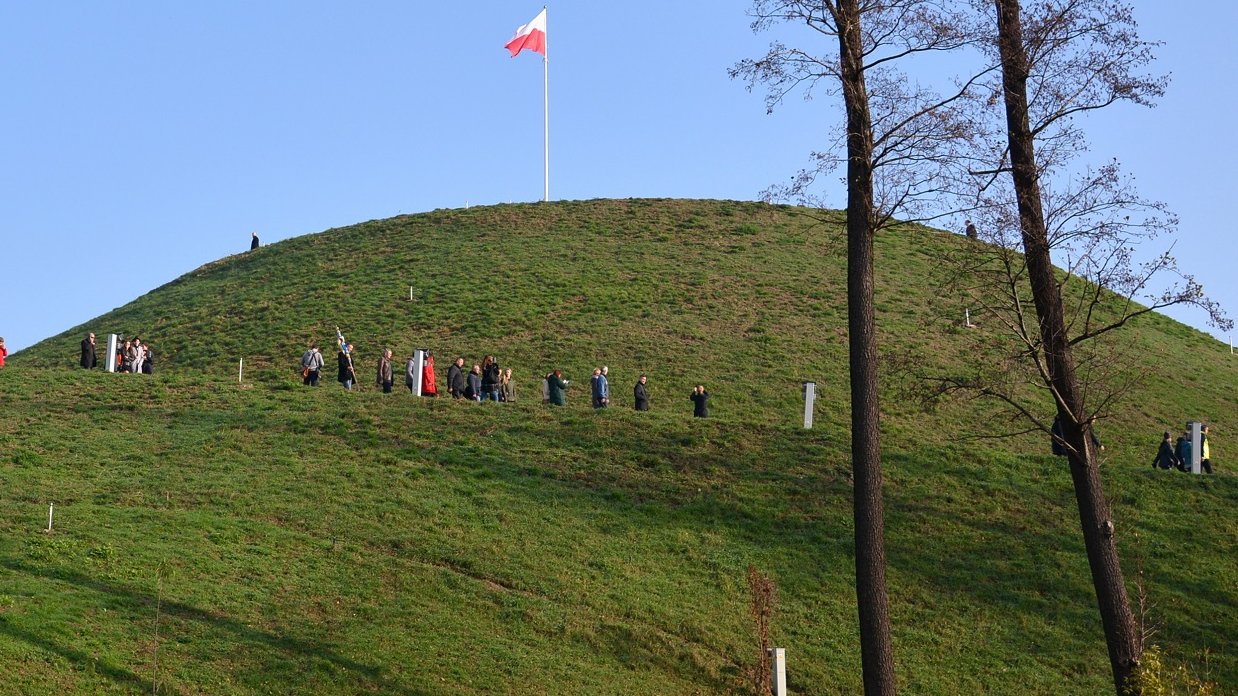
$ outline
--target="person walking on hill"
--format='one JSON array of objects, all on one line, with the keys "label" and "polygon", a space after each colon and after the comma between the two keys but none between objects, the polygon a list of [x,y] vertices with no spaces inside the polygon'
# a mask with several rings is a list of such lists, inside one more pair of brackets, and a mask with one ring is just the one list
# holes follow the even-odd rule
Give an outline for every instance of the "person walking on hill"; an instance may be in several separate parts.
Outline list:
[{"label": "person walking on hill", "polygon": [[503,373],[499,385],[500,401],[507,403],[514,402],[516,399],[514,384],[512,381],[512,368],[507,368]]},{"label": "person walking on hill", "polygon": [[704,386],[699,384],[694,389],[690,396],[690,400],[694,402],[694,417],[700,418],[704,418],[708,417],[708,401],[709,395]]},{"label": "person walking on hill", "polygon": [[81,342],[81,349],[80,364],[83,369],[94,369],[97,365],[96,344],[94,332],[90,332],[86,338]]},{"label": "person walking on hill", "polygon": [[606,408],[609,406],[609,395],[608,368],[605,366],[595,371],[592,394],[593,400],[593,406],[595,409]]},{"label": "person walking on hill", "polygon": [[352,390],[354,384],[357,383],[353,360],[353,344],[342,344],[340,350],[337,355],[337,381],[347,390]]},{"label": "person walking on hill", "polygon": [[500,390],[499,386],[501,379],[501,371],[496,359],[491,354],[484,357],[481,367],[481,383],[480,387],[481,391],[481,400],[485,400],[489,399],[498,402],[500,399]]},{"label": "person walking on hill", "polygon": [[303,355],[301,361],[302,365],[303,385],[308,386],[317,387],[319,382],[321,369],[324,367],[324,359],[316,343],[312,342]]},{"label": "person walking on hill", "polygon": [[471,401],[483,401],[481,369],[480,365],[474,364],[467,376],[467,385],[465,391],[465,398]]},{"label": "person walking on hill", "polygon": [[1168,470],[1172,468],[1179,468],[1180,463],[1174,451],[1173,445],[1171,442],[1171,435],[1169,431],[1165,431],[1162,442],[1159,447],[1158,452],[1152,463],[1153,468],[1159,468],[1163,470]]},{"label": "person walking on hill", "polygon": [[649,411],[649,403],[646,386],[647,382],[647,376],[642,373],[634,387],[634,408],[638,411]]},{"label": "person walking on hill", "polygon": [[387,394],[391,393],[393,385],[393,373],[391,363],[392,351],[389,349],[384,349],[378,364],[376,379],[376,384],[382,387],[383,393]]},{"label": "person walking on hill", "polygon": [[253,231],[251,237],[251,242],[250,249],[251,251],[256,249],[260,247],[260,242],[259,237],[256,231]]},{"label": "person walking on hill", "polygon": [[1190,470],[1192,458],[1192,444],[1188,433],[1184,433],[1176,440],[1175,454],[1178,460],[1178,467],[1180,471],[1189,472]]},{"label": "person walking on hill", "polygon": [[546,380],[548,389],[547,402],[553,405],[562,406],[566,406],[566,391],[571,382],[562,378],[562,370],[556,369],[548,375]]},{"label": "person walking on hill", "polygon": [[448,390],[453,399],[459,399],[463,396],[466,385],[463,372],[464,358],[458,357],[448,371],[447,376]]},{"label": "person walking on hill", "polygon": [[434,362],[434,358],[431,351],[426,351],[426,361],[422,376],[422,397],[437,397],[437,386]]}]

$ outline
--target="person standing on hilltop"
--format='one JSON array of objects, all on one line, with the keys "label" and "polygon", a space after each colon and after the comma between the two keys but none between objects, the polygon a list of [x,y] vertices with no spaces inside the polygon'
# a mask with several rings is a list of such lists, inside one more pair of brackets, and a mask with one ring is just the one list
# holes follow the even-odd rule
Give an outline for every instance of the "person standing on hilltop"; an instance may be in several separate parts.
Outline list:
[{"label": "person standing on hilltop", "polygon": [[546,381],[548,391],[547,402],[553,405],[562,406],[566,406],[566,390],[571,383],[567,380],[563,379],[561,370],[557,369],[547,375]]},{"label": "person standing on hilltop", "polygon": [[464,364],[464,357],[458,357],[449,369],[447,374],[448,390],[453,399],[460,399],[464,393],[466,385],[462,369]]},{"label": "person standing on hilltop", "polygon": [[694,417],[700,418],[704,418],[708,417],[708,401],[709,395],[704,386],[699,384],[694,389],[690,396],[690,400],[694,402]]},{"label": "person standing on hilltop", "polygon": [[342,344],[340,350],[337,355],[337,366],[338,370],[337,381],[342,384],[346,390],[351,390],[356,381],[356,376],[353,364],[353,344]]},{"label": "person standing on hilltop", "polygon": [[7,347],[5,346],[3,337],[0,337],[0,368],[3,368],[5,364],[5,359],[7,358],[8,352]]},{"label": "person standing on hilltop", "polygon": [[971,220],[965,220],[965,235],[970,239],[978,239],[978,233],[977,229]]},{"label": "person standing on hilltop", "polygon": [[81,342],[81,351],[80,364],[83,369],[94,369],[97,365],[96,342],[94,333],[90,332],[86,338]]},{"label": "person standing on hilltop", "polygon": [[143,357],[142,364],[140,369],[142,374],[149,375],[153,375],[154,353],[148,342],[143,345]]},{"label": "person standing on hilltop", "polygon": [[139,375],[142,371],[142,367],[146,357],[146,349],[140,338],[136,337],[133,340],[132,346],[134,353],[134,359],[131,364],[130,369],[131,373]]},{"label": "person standing on hilltop", "polygon": [[258,249],[260,245],[260,241],[259,237],[256,231],[251,233],[252,235],[250,249],[251,251]]},{"label": "person standing on hilltop", "polygon": [[385,348],[379,360],[376,378],[376,384],[382,388],[384,394],[388,394],[392,392],[393,382],[393,373],[391,363],[392,351]]},{"label": "person standing on hilltop", "polygon": [[647,382],[647,376],[642,373],[634,387],[634,408],[638,411],[649,411],[649,403],[646,386]]}]

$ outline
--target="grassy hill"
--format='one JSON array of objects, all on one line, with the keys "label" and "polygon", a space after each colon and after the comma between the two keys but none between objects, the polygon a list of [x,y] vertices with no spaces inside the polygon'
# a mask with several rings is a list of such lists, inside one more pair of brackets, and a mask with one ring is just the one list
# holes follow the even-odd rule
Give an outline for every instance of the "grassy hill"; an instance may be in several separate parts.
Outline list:
[{"label": "grassy hill", "polygon": [[[7,666],[0,693],[542,693],[707,694],[739,691],[755,654],[744,571],[753,564],[777,582],[781,601],[773,622],[774,643],[786,647],[793,693],[857,693],[860,689],[850,510],[843,240],[838,218],[817,219],[793,208],[719,201],[630,200],[498,206],[403,216],[292,239],[207,265],[106,315],[16,354],[0,375],[0,481],[0,661]],[[973,439],[994,430],[991,406],[962,401],[925,414],[890,384],[883,393],[890,590],[898,675],[905,693],[1103,693],[1110,677],[1067,472],[1039,437]],[[1142,569],[1155,641],[1223,685],[1238,683],[1238,488],[1229,463],[1238,444],[1226,427],[1238,410],[1238,365],[1215,340],[1164,317],[1149,315],[1121,335],[1143,384],[1103,425],[1105,482],[1115,506],[1127,578]],[[963,307],[932,280],[940,259],[961,239],[910,227],[878,238],[878,318],[884,346],[947,367],[975,359],[957,327]],[[519,403],[482,405],[378,394],[367,378],[383,345],[401,357],[424,345],[440,356],[494,354],[517,374]],[[1223,475],[1203,479],[1148,469],[1159,433],[1193,417],[1214,423],[1213,450]],[[154,378],[75,370],[77,343],[86,330],[141,335],[158,351]],[[296,361],[308,340],[329,344],[337,324],[357,346],[365,388],[348,394],[328,379],[317,391],[300,387]],[[565,410],[541,406],[537,376],[558,365],[577,383]],[[618,407],[594,413],[582,389],[590,367],[609,364]],[[798,429],[803,379],[818,382],[817,430]],[[713,419],[692,420],[686,393],[698,381],[711,389]],[[630,412],[630,386],[639,372],[649,373],[653,411]],[[55,531],[44,533],[50,502],[56,505]]]}]

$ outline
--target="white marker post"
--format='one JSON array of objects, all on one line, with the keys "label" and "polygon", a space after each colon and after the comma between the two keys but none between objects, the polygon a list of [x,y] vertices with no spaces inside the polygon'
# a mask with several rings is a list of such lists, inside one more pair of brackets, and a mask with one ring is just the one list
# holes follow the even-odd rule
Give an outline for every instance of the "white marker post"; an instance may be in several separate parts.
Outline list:
[{"label": "white marker post", "polygon": [[411,303],[414,299],[414,287],[410,285],[409,292],[409,300]]},{"label": "white marker post", "polygon": [[49,509],[48,526],[47,531],[48,533],[52,532],[53,528],[54,502],[49,504]]},{"label": "white marker post", "polygon": [[239,360],[238,371],[238,383],[241,383],[243,380],[243,358]]},{"label": "white marker post", "polygon": [[105,363],[107,372],[112,373],[116,372],[116,363],[118,338],[117,334],[109,334],[108,341],[108,352]]},{"label": "white marker post", "polygon": [[811,381],[807,381],[803,383],[804,403],[804,416],[803,427],[806,429],[812,429],[815,397],[815,382]]},{"label": "white marker post", "polygon": [[965,309],[965,320],[964,324],[965,328],[974,328],[974,325],[971,323],[969,309]]},{"label": "white marker post", "polygon": [[787,692],[786,685],[786,676],[785,649],[781,648],[770,648],[771,666],[771,690],[772,696],[786,696]]}]

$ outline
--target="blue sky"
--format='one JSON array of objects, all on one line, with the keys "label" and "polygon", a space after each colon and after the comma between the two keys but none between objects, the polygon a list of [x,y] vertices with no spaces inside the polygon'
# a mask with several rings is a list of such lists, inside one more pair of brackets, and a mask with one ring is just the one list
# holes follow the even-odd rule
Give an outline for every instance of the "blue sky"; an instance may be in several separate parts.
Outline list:
[{"label": "blue sky", "polygon": [[[542,68],[539,55],[510,58],[502,45],[541,9],[540,3],[496,2],[447,3],[298,1],[175,3],[146,1],[21,3],[0,1],[0,69],[5,93],[0,142],[0,333],[12,351],[95,317],[216,258],[247,249],[251,230],[267,242],[400,213],[542,198]],[[735,60],[760,54],[772,37],[750,32],[747,1],[598,3],[569,0],[549,7],[551,199],[674,197],[752,199],[805,164],[809,150],[823,147],[840,114],[829,99],[793,100],[768,117],[762,99],[725,75]],[[1238,72],[1238,51],[1230,50],[1238,5],[1227,2],[1159,3],[1134,2],[1144,37],[1163,41],[1158,68],[1174,75],[1170,91],[1157,108],[1118,107],[1092,120],[1093,156],[1119,158],[1147,197],[1167,201],[1182,221],[1175,255],[1233,315],[1238,314],[1238,293],[1227,205],[1235,191],[1235,100],[1227,81]],[[1174,316],[1205,329],[1199,312],[1174,312]]]}]

